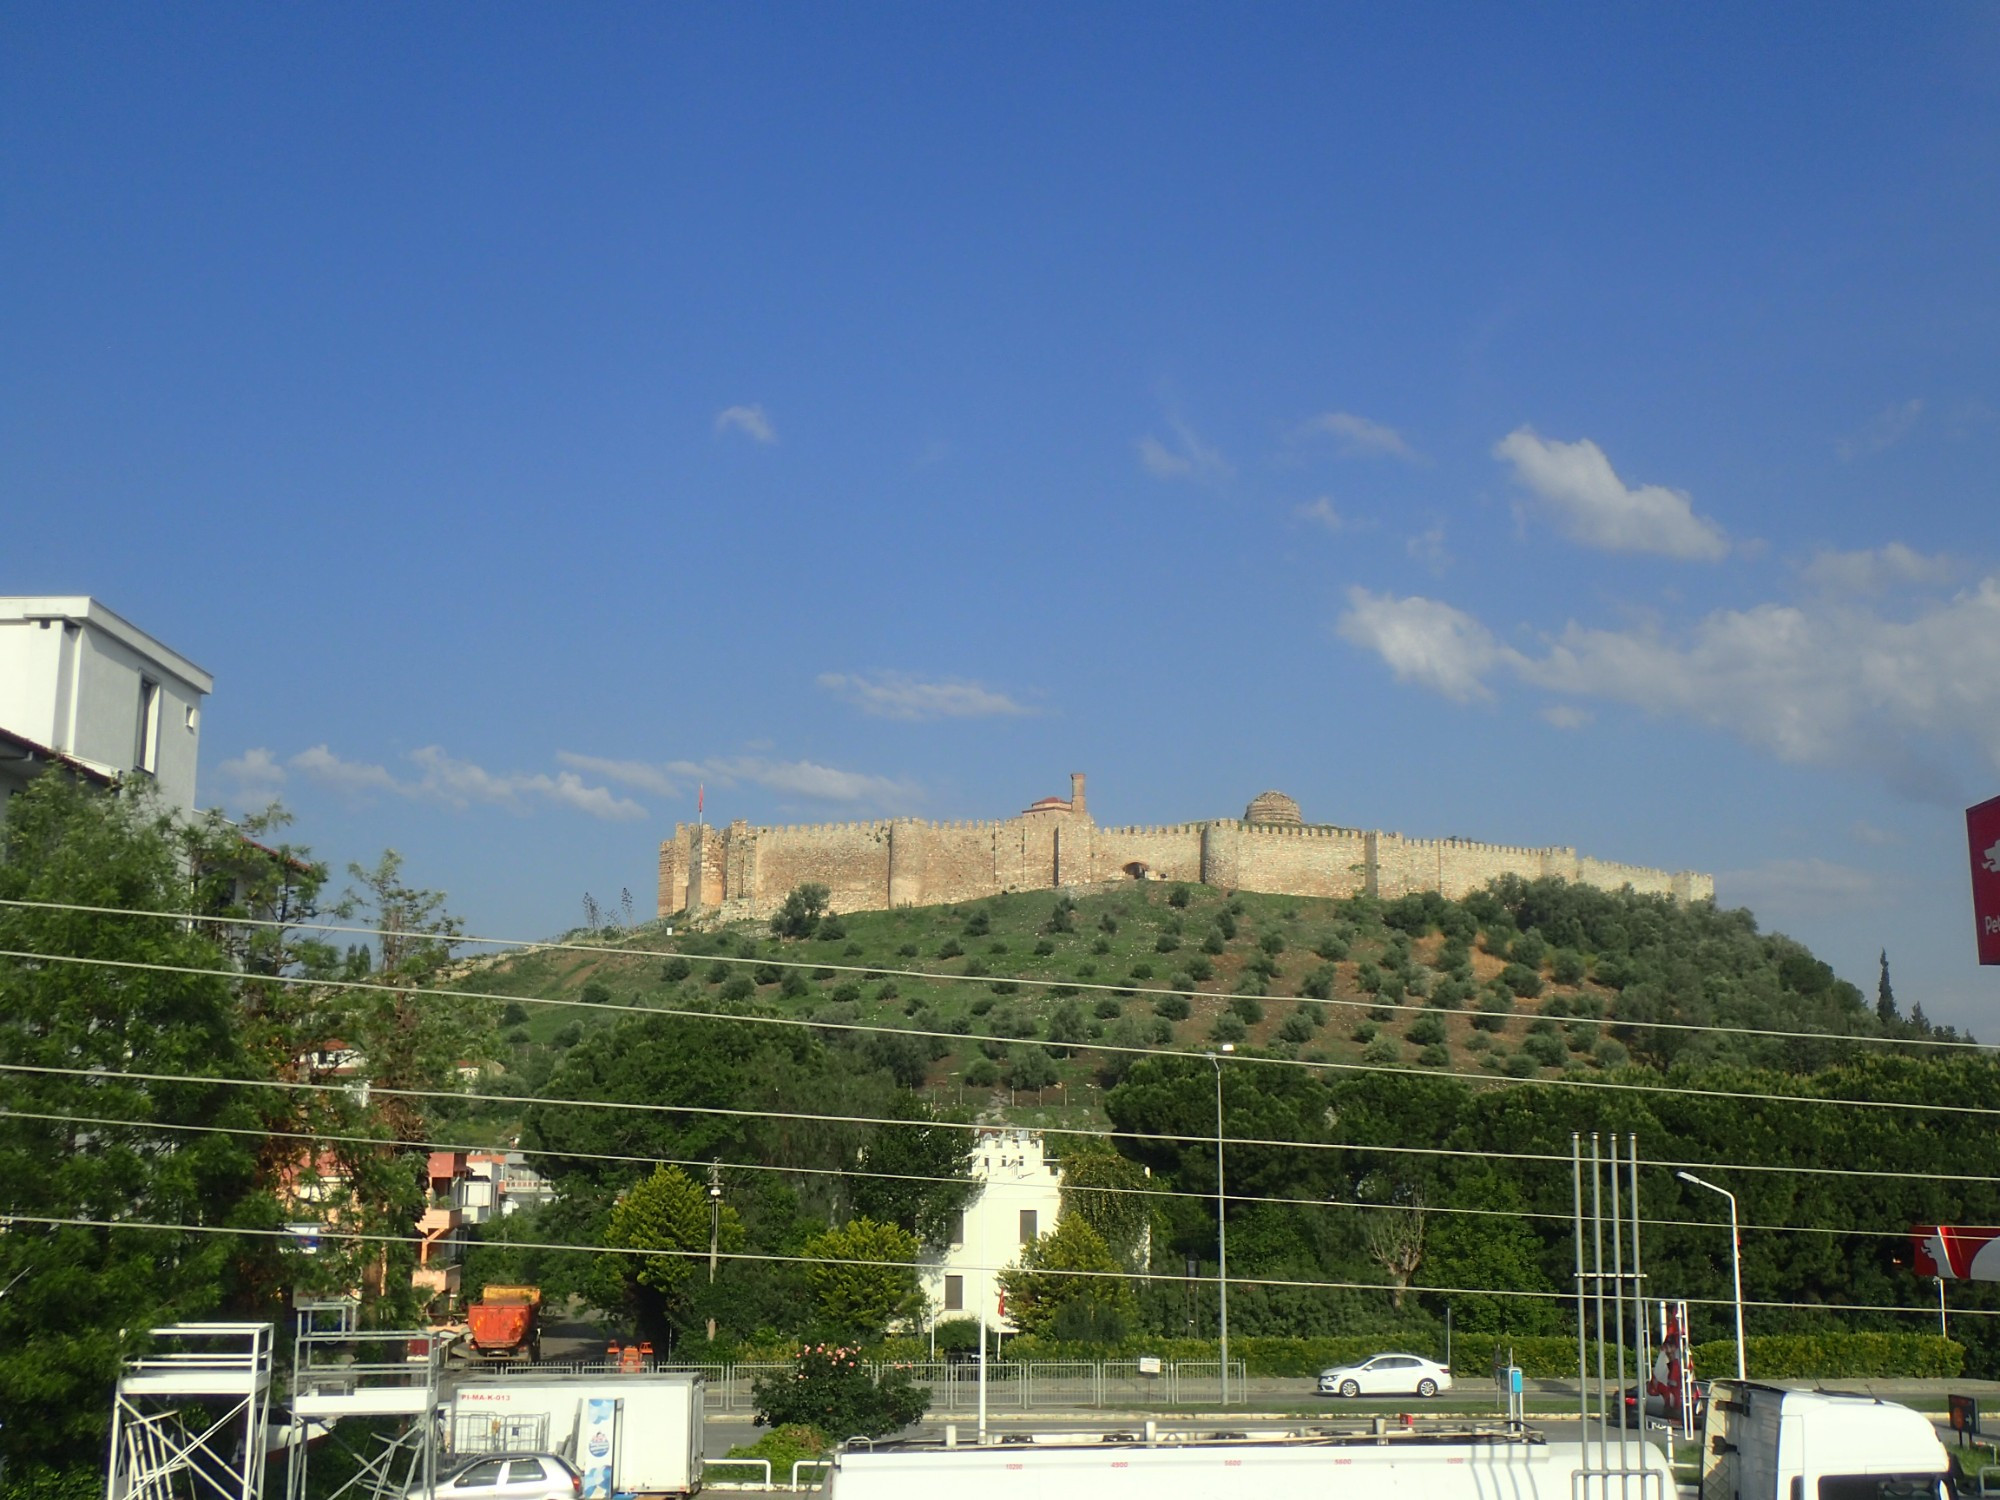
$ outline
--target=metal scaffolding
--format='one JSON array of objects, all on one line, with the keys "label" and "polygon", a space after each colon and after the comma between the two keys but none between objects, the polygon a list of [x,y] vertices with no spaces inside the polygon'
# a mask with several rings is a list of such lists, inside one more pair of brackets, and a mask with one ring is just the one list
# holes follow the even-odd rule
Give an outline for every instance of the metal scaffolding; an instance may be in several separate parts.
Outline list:
[{"label": "metal scaffolding", "polygon": [[106,1500],[176,1500],[185,1496],[208,1500],[262,1500],[272,1372],[273,1328],[269,1323],[217,1323],[175,1324],[150,1330],[156,1348],[126,1363],[115,1386]]},{"label": "metal scaffolding", "polygon": [[[421,1484],[427,1493],[436,1481],[439,1443],[437,1416],[442,1358],[439,1342],[428,1330],[361,1330],[354,1301],[307,1303],[298,1308],[287,1444],[286,1500],[304,1500],[314,1446],[331,1444],[345,1451],[355,1469],[325,1500],[351,1496],[390,1500]],[[394,1418],[390,1432],[370,1428],[359,1444],[339,1430],[344,1419]]]}]

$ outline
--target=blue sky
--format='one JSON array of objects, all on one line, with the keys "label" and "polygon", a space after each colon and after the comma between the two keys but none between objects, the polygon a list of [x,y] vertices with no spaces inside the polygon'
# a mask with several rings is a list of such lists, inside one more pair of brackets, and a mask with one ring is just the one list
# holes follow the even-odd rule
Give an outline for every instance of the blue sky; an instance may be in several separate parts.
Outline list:
[{"label": "blue sky", "polygon": [[582,893],[649,902],[655,845],[707,785],[710,819],[1006,816],[1084,769],[1102,822],[1226,817],[1271,785],[1326,822],[1577,848],[1612,860],[1717,872],[1721,897],[1806,940],[1867,989],[1886,945],[1904,1003],[1989,1034],[2000,981],[1974,964],[1961,808],[2000,789],[2000,11],[1980,6],[1175,6],[9,8],[0,19],[0,593],[91,592],[217,674],[204,740],[203,799],[239,809],[282,794],[304,839],[339,861],[394,845],[483,932],[540,936],[580,921]]}]

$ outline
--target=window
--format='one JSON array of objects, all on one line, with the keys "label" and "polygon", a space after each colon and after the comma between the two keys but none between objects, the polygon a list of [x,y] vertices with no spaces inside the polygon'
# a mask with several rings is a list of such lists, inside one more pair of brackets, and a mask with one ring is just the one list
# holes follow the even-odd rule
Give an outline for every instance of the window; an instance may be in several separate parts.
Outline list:
[{"label": "window", "polygon": [[952,1215],[948,1231],[948,1244],[954,1247],[961,1247],[965,1242],[965,1215],[962,1210]]},{"label": "window", "polygon": [[543,1465],[537,1458],[516,1458],[511,1463],[508,1473],[509,1484],[543,1480],[549,1477]]},{"label": "window", "polygon": [[964,1307],[964,1278],[959,1275],[947,1275],[944,1280],[944,1310],[949,1311],[962,1311]]},{"label": "window", "polygon": [[1030,1243],[1038,1237],[1038,1210],[1024,1209],[1019,1212],[1019,1226],[1020,1242],[1024,1244]]},{"label": "window", "polygon": [[453,1487],[459,1489],[492,1488],[499,1485],[503,1461],[498,1458],[474,1464],[462,1471],[453,1481]]},{"label": "window", "polygon": [[136,769],[150,773],[157,772],[160,687],[158,683],[142,677],[140,681],[139,698],[133,764]]},{"label": "window", "polygon": [[1823,1476],[1818,1481],[1819,1500],[1936,1500],[1940,1493],[1940,1476],[1935,1474],[1875,1474],[1871,1475],[1841,1475]]}]

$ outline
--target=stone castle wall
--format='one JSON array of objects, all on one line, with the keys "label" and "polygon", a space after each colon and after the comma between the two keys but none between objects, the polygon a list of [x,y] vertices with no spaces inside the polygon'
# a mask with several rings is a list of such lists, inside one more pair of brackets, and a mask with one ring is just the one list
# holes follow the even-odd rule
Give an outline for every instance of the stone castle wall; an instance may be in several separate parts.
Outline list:
[{"label": "stone castle wall", "polygon": [[[1428,840],[1327,825],[1267,824],[1222,820],[1151,827],[1098,827],[1083,810],[1052,801],[1007,820],[942,822],[914,819],[761,828],[738,821],[723,828],[681,823],[660,847],[658,914],[711,913],[727,919],[765,917],[800,883],[826,885],[834,911],[851,911],[960,902],[1005,892],[1103,884],[1128,879],[1165,880],[1276,894],[1338,898],[1365,893],[1390,898],[1425,889],[1460,898],[1500,876],[1557,877],[1610,890],[1624,887],[1687,901],[1713,898],[1713,877],[1695,872],[1670,872],[1583,857],[1570,848],[1489,845],[1460,839]],[[1075,802],[1082,803],[1081,777],[1075,779]]]}]

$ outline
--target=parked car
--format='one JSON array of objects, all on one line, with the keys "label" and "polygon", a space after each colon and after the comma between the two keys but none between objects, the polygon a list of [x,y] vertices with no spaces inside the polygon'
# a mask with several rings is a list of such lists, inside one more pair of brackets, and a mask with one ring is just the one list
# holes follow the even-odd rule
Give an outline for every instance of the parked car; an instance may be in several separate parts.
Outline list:
[{"label": "parked car", "polygon": [[1412,1395],[1428,1398],[1451,1388],[1452,1378],[1447,1367],[1433,1360],[1401,1353],[1384,1353],[1352,1365],[1338,1366],[1323,1370],[1318,1377],[1317,1388],[1320,1394],[1352,1398],[1365,1395]]},{"label": "parked car", "polygon": [[[1622,1414],[1621,1425],[1628,1427],[1644,1427],[1648,1421],[1670,1422],[1666,1399],[1659,1394],[1646,1394],[1642,1405],[1638,1386],[1625,1386],[1622,1392]],[[1708,1395],[1708,1384],[1704,1381],[1696,1381],[1693,1392],[1693,1422],[1698,1426],[1705,1418]]]},{"label": "parked car", "polygon": [[428,1492],[420,1480],[405,1493],[412,1500],[575,1500],[583,1491],[582,1475],[565,1459],[552,1453],[517,1453],[474,1457],[438,1480]]}]

